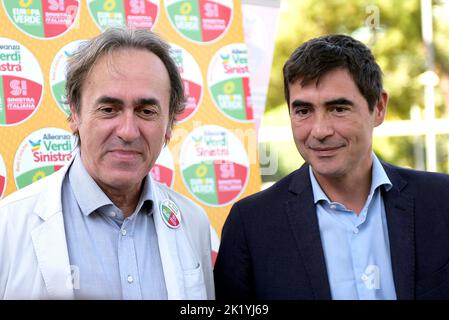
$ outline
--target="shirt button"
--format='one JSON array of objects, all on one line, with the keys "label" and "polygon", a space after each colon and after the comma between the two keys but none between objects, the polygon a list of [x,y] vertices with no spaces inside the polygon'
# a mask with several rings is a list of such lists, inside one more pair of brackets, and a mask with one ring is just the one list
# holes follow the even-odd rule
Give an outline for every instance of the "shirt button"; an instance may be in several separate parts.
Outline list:
[{"label": "shirt button", "polygon": [[359,229],[358,228],[354,228],[353,231],[354,234],[358,234],[359,233]]},{"label": "shirt button", "polygon": [[333,210],[337,209],[336,208],[336,205],[332,204],[331,206],[330,204],[330,208]]},{"label": "shirt button", "polygon": [[111,211],[109,215],[111,216],[109,217],[114,217],[112,218],[116,217],[116,213],[113,211]]},{"label": "shirt button", "polygon": [[126,236],[127,231],[125,230],[127,229],[122,229],[121,232],[122,236]]},{"label": "shirt button", "polygon": [[127,279],[128,283],[132,283],[133,281],[133,277],[130,275],[128,275]]}]

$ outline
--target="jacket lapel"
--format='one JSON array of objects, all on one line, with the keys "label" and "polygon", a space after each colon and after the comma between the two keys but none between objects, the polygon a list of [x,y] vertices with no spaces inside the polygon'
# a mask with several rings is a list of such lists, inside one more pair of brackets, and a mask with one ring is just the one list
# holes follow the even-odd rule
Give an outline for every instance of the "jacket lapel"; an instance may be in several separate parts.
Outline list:
[{"label": "jacket lapel", "polygon": [[400,299],[414,299],[415,293],[414,289],[415,279],[415,253],[414,230],[414,198],[409,194],[403,190],[407,183],[397,172],[394,168],[387,164],[383,163],[385,170],[393,185],[389,191],[383,193],[388,229],[392,266],[397,298]]},{"label": "jacket lapel", "polygon": [[[182,269],[177,259],[176,232],[177,230],[170,229],[161,219],[159,209],[155,206],[154,211],[154,220],[158,241],[159,248],[167,292],[169,300],[174,300],[185,299],[184,292],[184,282]],[[155,201],[155,205],[159,204]]]},{"label": "jacket lapel", "polygon": [[292,194],[292,198],[285,203],[286,211],[295,240],[298,249],[312,286],[314,297],[316,299],[331,299],[330,289],[320,235],[317,215],[313,199],[313,193],[309,176],[308,165],[303,165],[296,173],[291,182],[289,190]]},{"label": "jacket lapel", "polygon": [[180,227],[176,229],[168,227],[161,216],[160,207],[160,202],[168,198],[168,195],[162,192],[158,186],[151,180],[150,175],[146,178],[150,180],[154,203],[153,215],[158,241],[158,243],[166,286],[169,300],[189,299],[188,295],[185,289],[185,283],[184,274],[182,266],[182,261],[189,260],[191,257],[191,251],[188,247],[188,242],[185,237],[182,222]]},{"label": "jacket lapel", "polygon": [[61,197],[62,183],[66,172],[69,165],[68,165],[48,178],[48,183],[41,193],[34,211],[43,221],[40,225],[31,231],[32,240],[38,264],[40,270],[50,299],[74,299],[73,285],[76,284],[77,276],[76,270],[71,270],[68,254],[62,211]]},{"label": "jacket lapel", "polygon": [[50,299],[74,299],[73,286],[77,281],[77,273],[75,269],[72,277],[72,271],[70,267],[66,243],[64,228],[60,228],[63,225],[62,212],[50,220],[44,223],[32,231],[32,239],[39,267]]}]

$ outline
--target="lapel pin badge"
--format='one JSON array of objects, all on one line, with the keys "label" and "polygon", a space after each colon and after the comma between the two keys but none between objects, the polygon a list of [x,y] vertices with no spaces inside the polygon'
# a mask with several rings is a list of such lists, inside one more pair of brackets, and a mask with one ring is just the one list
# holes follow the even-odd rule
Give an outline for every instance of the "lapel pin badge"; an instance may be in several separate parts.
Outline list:
[{"label": "lapel pin badge", "polygon": [[178,207],[174,202],[169,199],[164,199],[160,204],[160,213],[165,224],[169,227],[175,229],[180,227],[181,219],[181,213]]}]

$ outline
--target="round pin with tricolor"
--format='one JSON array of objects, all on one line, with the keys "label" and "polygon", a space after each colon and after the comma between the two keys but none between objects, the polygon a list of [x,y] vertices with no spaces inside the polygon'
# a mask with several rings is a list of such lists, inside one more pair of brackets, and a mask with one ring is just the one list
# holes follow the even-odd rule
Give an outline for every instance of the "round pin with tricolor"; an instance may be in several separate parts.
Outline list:
[{"label": "round pin with tricolor", "polygon": [[181,213],[178,207],[173,201],[169,199],[164,199],[160,204],[160,212],[162,219],[167,226],[174,229],[179,228],[181,223]]}]

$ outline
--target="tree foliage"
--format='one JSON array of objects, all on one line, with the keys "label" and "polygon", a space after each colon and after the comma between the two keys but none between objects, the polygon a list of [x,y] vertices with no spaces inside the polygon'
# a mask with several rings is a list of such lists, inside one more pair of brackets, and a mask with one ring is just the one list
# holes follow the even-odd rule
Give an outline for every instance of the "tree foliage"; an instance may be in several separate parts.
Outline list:
[{"label": "tree foliage", "polygon": [[[287,108],[284,98],[282,68],[285,62],[296,47],[311,38],[333,33],[341,33],[351,35],[369,46],[372,50],[384,74],[384,86],[390,96],[387,120],[405,120],[410,119],[411,106],[418,105],[423,111],[424,105],[424,88],[419,79],[420,75],[427,70],[426,57],[427,51],[422,39],[421,24],[421,0],[329,0],[325,1],[307,0],[281,0],[281,10],[278,25],[278,35],[275,49],[266,109]],[[449,117],[449,47],[447,43],[449,36],[449,0],[441,0],[432,2],[435,60],[435,71],[441,80],[436,88],[436,113],[438,117]],[[414,138],[410,137],[389,139],[379,139],[381,145],[375,143],[375,147],[380,156],[389,161],[413,167]],[[439,157],[439,171],[449,170],[448,165],[440,162],[447,162],[447,137],[438,140],[441,150]]]},{"label": "tree foliage", "polygon": [[[370,46],[384,73],[384,85],[390,95],[389,111],[388,115],[389,119],[408,119],[411,106],[416,105],[423,106],[423,87],[419,80],[419,75],[426,70],[426,53],[421,34],[421,19],[420,0],[378,0],[374,1],[356,0],[330,0],[326,1],[304,0],[282,1],[281,10],[278,26],[278,36],[274,55],[273,64],[267,101],[267,109],[275,108],[285,104],[283,92],[282,66],[296,47],[311,38],[332,33],[342,33],[351,35]],[[446,43],[449,36],[449,22],[444,18],[448,14],[449,7],[444,7],[442,1],[433,2],[435,45],[435,70],[442,80],[440,83],[441,89],[437,98],[437,109],[439,115],[449,113],[444,109],[445,96],[445,87],[444,79],[449,77],[449,50]]]}]

